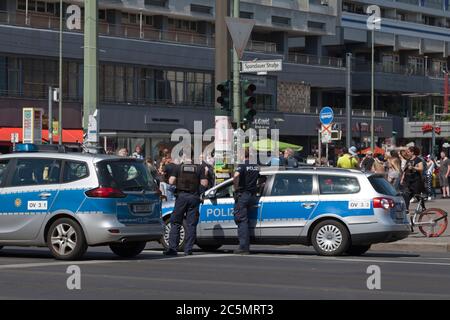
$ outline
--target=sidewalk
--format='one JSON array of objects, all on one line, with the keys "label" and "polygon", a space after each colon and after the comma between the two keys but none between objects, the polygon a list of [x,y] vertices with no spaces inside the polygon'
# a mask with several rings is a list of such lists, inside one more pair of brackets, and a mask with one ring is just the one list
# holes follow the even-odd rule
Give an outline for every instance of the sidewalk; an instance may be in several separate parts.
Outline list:
[{"label": "sidewalk", "polygon": [[[450,252],[450,224],[444,234],[437,238],[427,238],[422,235],[417,227],[413,229],[416,231],[406,239],[392,243],[378,244],[372,246],[372,250],[404,251],[407,252]],[[438,199],[426,202],[426,208],[440,208],[450,213],[450,199],[440,199],[438,195]],[[410,207],[411,209],[415,208],[413,202]]]}]

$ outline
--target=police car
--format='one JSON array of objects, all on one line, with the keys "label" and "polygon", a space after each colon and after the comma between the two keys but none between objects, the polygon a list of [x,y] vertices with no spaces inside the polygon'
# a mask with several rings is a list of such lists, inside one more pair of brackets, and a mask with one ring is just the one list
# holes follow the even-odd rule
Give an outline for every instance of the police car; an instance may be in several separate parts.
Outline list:
[{"label": "police car", "polygon": [[[326,168],[304,168],[297,170],[262,171],[258,189],[259,202],[249,214],[252,244],[280,245],[297,244],[313,246],[318,254],[334,256],[345,254],[356,255],[364,254],[375,243],[391,242],[405,238],[410,234],[410,223],[406,213],[406,207],[404,201],[383,177],[375,174],[367,174],[354,170]],[[225,244],[238,244],[237,227],[234,221],[232,178],[207,191],[204,195],[204,201],[200,208],[200,219],[197,229],[197,245],[204,250],[214,250]],[[164,203],[163,208],[163,218],[166,224],[166,231],[160,242],[167,247],[170,228],[169,218],[173,209],[173,203]],[[179,247],[183,246],[182,238]]]},{"label": "police car", "polygon": [[88,246],[109,245],[113,252],[122,257],[132,257],[138,255],[145,247],[147,241],[159,240],[164,228],[161,218],[161,203],[157,187],[143,162],[138,160],[97,154],[67,153],[61,150],[57,152],[39,152],[37,145],[18,145],[15,153],[0,156],[0,249],[4,246],[47,246],[55,258],[65,260],[79,259],[85,252]]}]

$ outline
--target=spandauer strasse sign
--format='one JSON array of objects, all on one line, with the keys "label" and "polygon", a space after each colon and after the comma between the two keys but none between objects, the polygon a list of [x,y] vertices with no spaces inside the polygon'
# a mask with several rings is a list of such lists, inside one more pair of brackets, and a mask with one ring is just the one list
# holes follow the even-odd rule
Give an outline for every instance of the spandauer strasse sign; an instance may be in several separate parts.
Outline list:
[{"label": "spandauer strasse sign", "polygon": [[241,72],[244,73],[252,73],[269,72],[273,72],[282,71],[282,60],[264,60],[259,61],[242,61],[241,64]]}]

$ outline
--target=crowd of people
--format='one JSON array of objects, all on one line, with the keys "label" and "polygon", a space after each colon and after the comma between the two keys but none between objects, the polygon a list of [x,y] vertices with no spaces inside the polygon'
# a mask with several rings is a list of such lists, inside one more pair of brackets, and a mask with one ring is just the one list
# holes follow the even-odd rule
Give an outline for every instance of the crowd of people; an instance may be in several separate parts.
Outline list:
[{"label": "crowd of people", "polygon": [[364,172],[373,172],[384,176],[392,185],[396,190],[402,193],[408,206],[410,201],[414,201],[414,195],[423,193],[428,195],[428,201],[433,197],[436,198],[436,187],[438,179],[441,190],[442,198],[450,198],[449,184],[450,166],[450,161],[447,155],[449,153],[445,149],[440,154],[440,160],[431,155],[422,155],[420,148],[411,145],[407,147],[400,147],[390,151],[384,152],[380,152],[375,154],[370,150],[364,154],[358,153],[356,147],[347,148],[343,148],[337,162],[337,168],[358,169]]}]

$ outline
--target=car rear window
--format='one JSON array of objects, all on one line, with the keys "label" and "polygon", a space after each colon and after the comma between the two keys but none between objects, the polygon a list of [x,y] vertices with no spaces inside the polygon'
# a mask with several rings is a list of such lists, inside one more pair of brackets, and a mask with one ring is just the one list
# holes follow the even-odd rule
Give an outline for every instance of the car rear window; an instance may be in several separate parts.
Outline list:
[{"label": "car rear window", "polygon": [[371,176],[368,178],[372,186],[378,194],[379,193],[385,195],[392,196],[396,196],[398,192],[395,189],[384,177],[380,176]]},{"label": "car rear window", "polygon": [[143,161],[127,159],[128,160],[105,160],[97,163],[97,168],[100,185],[104,187],[110,187],[119,189],[123,191],[140,191],[144,190],[149,191],[156,191],[157,187],[149,171]]},{"label": "car rear window", "polygon": [[64,165],[63,176],[63,183],[67,183],[77,181],[88,177],[89,175],[87,164],[83,162],[70,161],[66,161]]},{"label": "car rear window", "polygon": [[319,175],[319,179],[320,193],[325,195],[336,194],[352,194],[360,192],[360,186],[357,178],[353,177],[343,176]]}]

